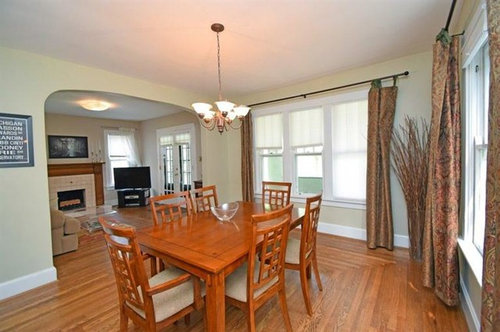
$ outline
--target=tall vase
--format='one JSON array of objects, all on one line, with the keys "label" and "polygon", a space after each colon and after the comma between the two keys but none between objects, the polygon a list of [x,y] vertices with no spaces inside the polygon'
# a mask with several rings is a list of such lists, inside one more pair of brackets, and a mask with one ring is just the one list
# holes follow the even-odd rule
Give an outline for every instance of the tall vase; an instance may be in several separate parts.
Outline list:
[{"label": "tall vase", "polygon": [[425,210],[409,209],[408,212],[408,227],[409,235],[410,249],[409,247],[410,258],[417,261],[422,261],[422,248],[423,228],[425,217]]}]

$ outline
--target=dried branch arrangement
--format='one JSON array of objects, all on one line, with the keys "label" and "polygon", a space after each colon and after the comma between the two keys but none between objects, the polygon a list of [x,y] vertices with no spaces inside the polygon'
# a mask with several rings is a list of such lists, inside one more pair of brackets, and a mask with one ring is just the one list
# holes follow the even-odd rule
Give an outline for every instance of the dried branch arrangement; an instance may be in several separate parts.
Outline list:
[{"label": "dried branch arrangement", "polygon": [[425,217],[425,203],[427,184],[428,158],[428,141],[429,127],[427,123],[424,119],[420,119],[420,127],[416,119],[407,116],[404,123],[397,130],[393,130],[392,137],[391,151],[392,157],[392,167],[397,177],[403,192],[406,203],[408,219],[408,226],[410,242],[410,258],[417,260],[421,260],[422,254],[422,246],[423,228]]}]

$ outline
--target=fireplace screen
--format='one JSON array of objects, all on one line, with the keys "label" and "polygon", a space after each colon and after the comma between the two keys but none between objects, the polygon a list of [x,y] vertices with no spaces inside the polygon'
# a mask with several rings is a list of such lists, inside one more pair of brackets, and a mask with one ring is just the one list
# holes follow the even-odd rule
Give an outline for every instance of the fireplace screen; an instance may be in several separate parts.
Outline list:
[{"label": "fireplace screen", "polygon": [[58,210],[70,210],[85,207],[85,194],[84,196],[85,191],[83,188],[78,190],[72,190],[59,192],[57,193],[58,199]]}]

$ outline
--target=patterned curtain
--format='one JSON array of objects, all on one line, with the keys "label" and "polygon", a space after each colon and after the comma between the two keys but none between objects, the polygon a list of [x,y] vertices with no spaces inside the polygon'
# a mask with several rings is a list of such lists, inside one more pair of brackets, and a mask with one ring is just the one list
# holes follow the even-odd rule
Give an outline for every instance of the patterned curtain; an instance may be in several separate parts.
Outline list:
[{"label": "patterned curtain", "polygon": [[458,287],[459,279],[457,248],[457,239],[459,220],[461,173],[461,126],[459,72],[459,57],[460,41],[458,36],[450,38],[447,32],[443,30],[439,35],[433,49],[432,102],[432,116],[429,137],[429,167],[426,203],[426,213],[424,225],[423,252],[423,284],[427,287],[433,287],[437,296],[445,303],[450,306],[459,304]]},{"label": "patterned curtain", "polygon": [[483,260],[482,304],[481,323],[481,328],[483,332],[500,331],[500,171],[500,55],[500,1],[488,0],[487,3],[490,67],[489,118],[488,139],[489,143],[487,161],[486,221]]},{"label": "patterned curtain", "polygon": [[251,112],[249,112],[244,119],[241,129],[241,168],[242,190],[242,195],[243,201],[250,201],[250,202],[254,200],[254,190],[253,185],[254,181],[253,174],[253,128]]},{"label": "patterned curtain", "polygon": [[367,244],[368,248],[384,247],[390,250],[393,250],[393,225],[391,199],[390,184],[390,144],[395,112],[397,90],[396,86],[382,88],[380,81],[374,81],[368,95],[368,136],[367,159],[367,179],[366,202],[367,224]]}]

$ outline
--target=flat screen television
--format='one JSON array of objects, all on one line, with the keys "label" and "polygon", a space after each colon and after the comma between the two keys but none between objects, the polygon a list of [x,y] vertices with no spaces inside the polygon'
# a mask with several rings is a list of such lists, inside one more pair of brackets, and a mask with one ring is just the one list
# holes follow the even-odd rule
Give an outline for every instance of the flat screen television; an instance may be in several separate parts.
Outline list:
[{"label": "flat screen television", "polygon": [[144,167],[135,167],[113,168],[114,175],[115,189],[132,189],[147,188],[151,188],[150,166],[146,166]]}]

